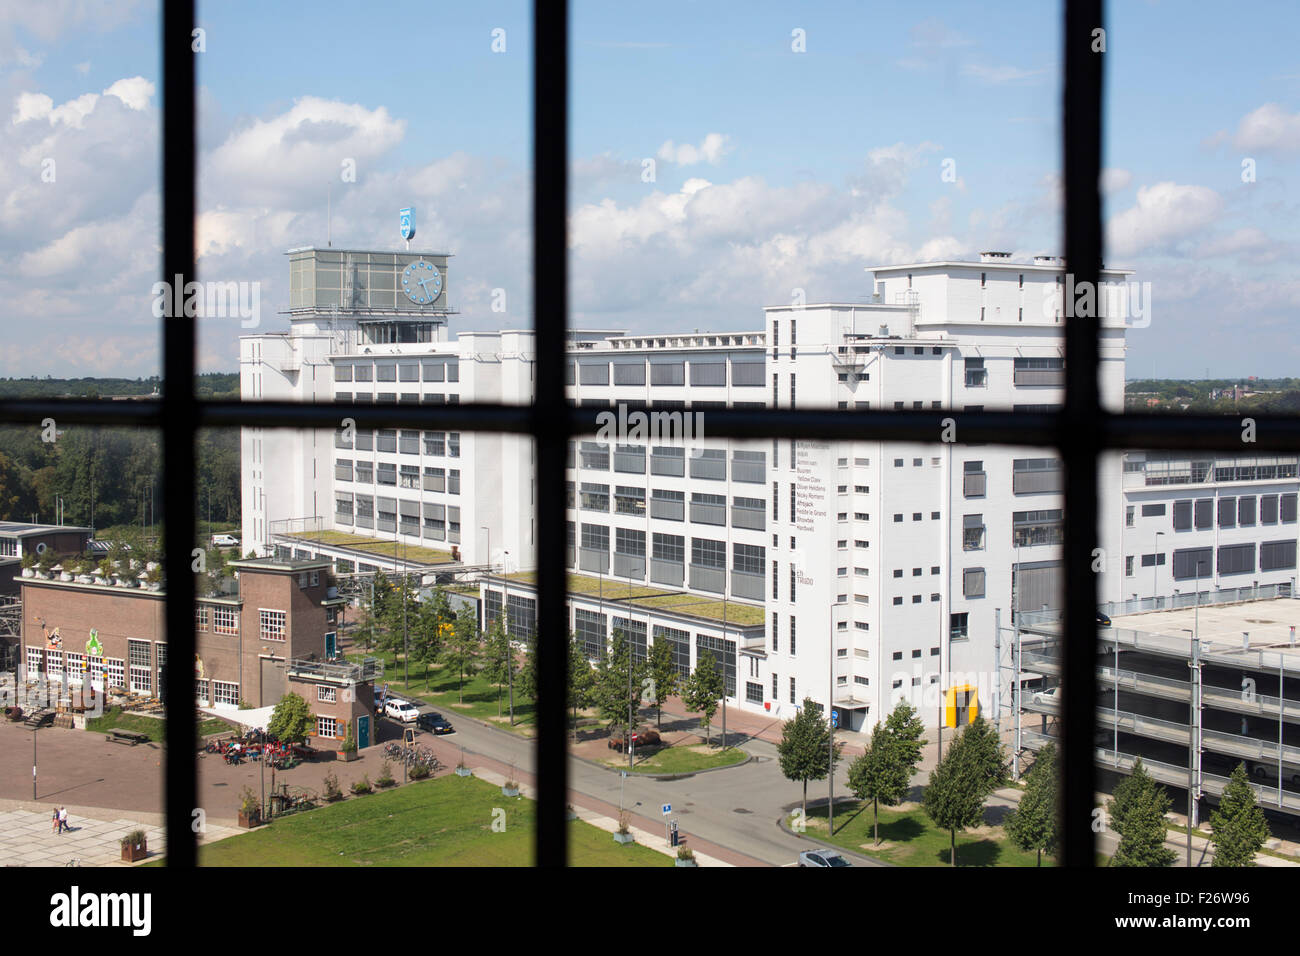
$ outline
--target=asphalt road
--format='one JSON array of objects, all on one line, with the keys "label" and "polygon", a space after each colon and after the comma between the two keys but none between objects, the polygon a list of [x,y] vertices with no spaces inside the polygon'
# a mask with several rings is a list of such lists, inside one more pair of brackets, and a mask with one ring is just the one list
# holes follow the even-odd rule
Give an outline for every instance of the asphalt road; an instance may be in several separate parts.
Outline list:
[{"label": "asphalt road", "polygon": [[[617,773],[571,757],[569,763],[569,789],[655,820],[662,820],[661,805],[672,804],[671,818],[677,819],[680,833],[705,839],[770,865],[784,866],[796,863],[799,852],[819,845],[784,832],[776,822],[801,800],[802,785],[786,780],[778,768],[775,745],[758,739],[745,742],[744,749],[756,758],[743,766],[672,780],[659,780],[632,773],[625,780]],[[456,733],[435,738],[421,734],[445,762],[457,763],[459,748],[515,766],[519,771],[534,774],[534,742],[443,710],[456,729]],[[826,801],[826,781],[809,785],[809,806]],[[855,865],[884,866],[877,860],[846,853]]]}]

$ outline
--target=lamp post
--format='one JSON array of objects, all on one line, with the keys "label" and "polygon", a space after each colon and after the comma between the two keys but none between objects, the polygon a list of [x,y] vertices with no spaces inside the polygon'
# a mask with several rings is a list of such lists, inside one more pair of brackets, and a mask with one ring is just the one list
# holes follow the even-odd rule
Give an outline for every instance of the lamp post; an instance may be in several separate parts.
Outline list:
[{"label": "lamp post", "polygon": [[828,704],[829,743],[828,750],[828,828],[830,835],[834,836],[833,819],[834,738],[835,723],[834,710],[835,664],[836,660],[835,633],[835,608],[843,605],[843,601],[830,605],[829,665]]},{"label": "lamp post", "polygon": [[[634,703],[632,693],[632,680],[634,664],[633,646],[629,627],[629,632],[626,637],[628,660],[627,664],[628,670],[628,727],[626,745],[629,770],[633,766],[634,752],[633,738],[634,728]],[[628,572],[628,619],[629,625],[633,623],[631,616],[631,603],[633,568],[629,565]],[[644,563],[639,570],[641,575],[645,576],[645,568]],[[725,707],[725,687],[724,689],[724,709]]]},{"label": "lamp post", "polygon": [[1152,594],[1153,604],[1153,610],[1158,606],[1158,559],[1160,555],[1158,538],[1163,536],[1165,532],[1159,531],[1155,533],[1155,553],[1153,556],[1153,590]]}]

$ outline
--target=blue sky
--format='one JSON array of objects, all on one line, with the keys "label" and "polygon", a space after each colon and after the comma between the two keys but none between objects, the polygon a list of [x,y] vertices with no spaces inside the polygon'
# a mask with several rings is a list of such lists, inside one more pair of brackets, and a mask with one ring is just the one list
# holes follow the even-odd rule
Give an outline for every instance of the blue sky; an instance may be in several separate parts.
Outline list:
[{"label": "blue sky", "polygon": [[[634,329],[759,328],[762,305],[786,302],[797,287],[812,301],[856,299],[870,291],[865,266],[1005,249],[1020,255],[1060,251],[1059,11],[1055,3],[576,3],[572,12],[571,263],[574,324]],[[421,247],[456,252],[448,285],[463,329],[530,325],[530,11],[524,3],[200,3],[206,47],[201,56],[200,267],[203,278],[261,283],[262,329],[284,328],[288,247],[324,243],[326,192],[331,194],[335,246],[395,248],[397,207],[417,205]],[[1129,376],[1297,375],[1296,174],[1300,164],[1300,7],[1260,2],[1232,17],[1210,4],[1131,1],[1110,4],[1106,157],[1107,260],[1152,283],[1152,327],[1130,332]],[[0,2],[0,94],[11,107],[0,157],[0,289],[11,350],[0,356],[0,374],[149,374],[158,368],[157,324],[148,307],[157,265],[159,76],[157,7],[149,3]],[[203,319],[200,363],[208,370],[235,368],[238,321]],[[493,289],[507,291],[505,315],[490,311]],[[493,30],[504,30],[504,52],[493,52]],[[50,159],[58,178],[41,179]]]}]

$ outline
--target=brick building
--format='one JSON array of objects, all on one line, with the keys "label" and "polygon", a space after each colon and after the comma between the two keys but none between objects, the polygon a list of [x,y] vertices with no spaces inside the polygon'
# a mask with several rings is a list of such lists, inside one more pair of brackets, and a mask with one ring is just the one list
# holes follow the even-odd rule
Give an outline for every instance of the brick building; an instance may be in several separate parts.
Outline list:
[{"label": "brick building", "polygon": [[[334,595],[329,583],[327,560],[232,560],[227,566],[236,573],[214,594],[203,596],[196,601],[195,620],[197,655],[193,665],[198,706],[236,709],[242,701],[254,707],[275,705],[290,688],[305,698],[325,736],[333,737],[336,728],[373,713],[372,692],[366,678],[355,668],[310,669],[338,655],[337,621],[345,600]],[[35,577],[22,579],[22,659],[26,680],[114,689],[159,697],[168,661],[164,611],[165,591]]]}]

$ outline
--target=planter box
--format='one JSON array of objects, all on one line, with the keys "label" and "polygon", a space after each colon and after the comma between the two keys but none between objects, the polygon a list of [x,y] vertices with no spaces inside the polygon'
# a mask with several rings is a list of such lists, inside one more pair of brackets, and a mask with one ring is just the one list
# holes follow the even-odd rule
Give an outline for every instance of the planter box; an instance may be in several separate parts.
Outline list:
[{"label": "planter box", "polygon": [[255,811],[250,814],[240,810],[238,813],[238,825],[242,828],[252,828],[261,824],[260,812]]},{"label": "planter box", "polygon": [[677,858],[675,861],[675,867],[697,867],[698,863],[693,859],[687,859]]},{"label": "planter box", "polygon": [[147,846],[147,841],[137,845],[126,845],[121,848],[121,858],[123,862],[132,863],[145,859],[148,855]]},{"label": "planter box", "polygon": [[351,762],[359,759],[356,751],[343,751],[341,750],[337,752],[337,759],[347,762]]},{"label": "planter box", "polygon": [[635,838],[633,834],[629,833],[622,833],[614,832],[613,837],[614,841],[620,844],[626,845],[635,842]]},{"label": "planter box", "polygon": [[509,797],[518,797],[520,792],[518,787],[512,787],[502,786],[502,795]]},{"label": "planter box", "polygon": [[457,767],[455,770],[456,775],[462,777],[468,777],[472,776],[472,769],[465,767]]}]

